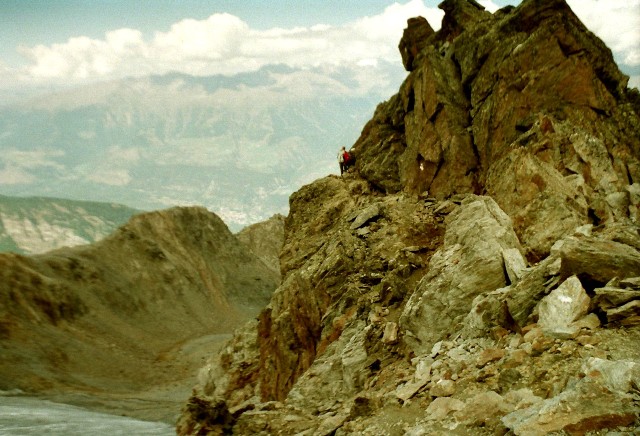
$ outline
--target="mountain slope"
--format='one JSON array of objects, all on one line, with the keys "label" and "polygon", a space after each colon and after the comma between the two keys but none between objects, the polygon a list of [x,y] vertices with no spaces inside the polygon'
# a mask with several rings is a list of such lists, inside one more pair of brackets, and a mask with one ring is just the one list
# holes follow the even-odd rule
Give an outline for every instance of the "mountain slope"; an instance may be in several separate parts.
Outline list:
[{"label": "mountain slope", "polygon": [[616,68],[609,50],[585,28],[563,0],[528,0],[490,15],[474,0],[445,0],[439,7],[446,11],[441,30],[435,33],[423,18],[410,19],[399,48],[409,75],[397,94],[379,107],[353,148],[357,167],[343,177],[329,176],[304,186],[291,196],[280,262],[283,280],[257,321],[245,325],[201,371],[201,378],[177,425],[178,434],[363,434],[367,435],[482,434],[587,434],[610,430],[632,433],[640,428],[636,385],[640,382],[640,226],[639,217],[640,110],[637,91],[626,89],[627,78]]},{"label": "mountain slope", "polygon": [[40,197],[9,197],[0,195],[0,252],[9,251],[20,254],[35,254],[66,246],[86,244],[102,239],[128,220],[133,215],[139,211],[116,204],[77,201]]},{"label": "mountain slope", "polygon": [[[258,312],[267,302],[279,278],[230,233],[226,226],[218,217],[202,208],[175,208],[133,216],[129,222],[107,238],[90,245],[61,249],[30,257],[13,254],[0,254],[0,340],[4,356],[0,364],[0,390],[21,389],[25,391],[51,395],[67,392],[61,399],[67,402],[93,395],[98,404],[106,398],[117,404],[119,398],[136,398],[128,415],[172,421],[177,410],[176,406],[193,376],[203,350],[214,349],[221,337]],[[135,401],[149,401],[147,406],[136,408]]]},{"label": "mountain slope", "polygon": [[265,221],[248,226],[236,234],[237,238],[244,244],[268,266],[271,268],[280,276],[280,262],[279,257],[284,239],[284,224],[285,216],[278,214]]}]

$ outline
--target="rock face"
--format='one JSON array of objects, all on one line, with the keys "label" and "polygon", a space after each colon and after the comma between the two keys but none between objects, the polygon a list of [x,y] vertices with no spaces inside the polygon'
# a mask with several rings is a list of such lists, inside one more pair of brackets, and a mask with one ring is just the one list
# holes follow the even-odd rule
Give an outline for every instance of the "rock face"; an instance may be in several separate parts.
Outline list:
[{"label": "rock face", "polygon": [[423,278],[408,301],[400,320],[405,329],[406,341],[416,351],[427,352],[446,333],[454,333],[456,318],[467,314],[475,297],[484,293],[507,286],[510,280],[506,272],[504,252],[511,249],[522,250],[514,232],[509,218],[491,198],[471,196],[463,201],[460,207],[447,217],[444,243],[441,249],[433,256],[429,265],[429,272]]},{"label": "rock face", "polygon": [[[628,78],[618,71],[606,46],[583,26],[563,0],[545,1],[525,1],[513,11],[503,10],[491,15],[467,0],[444,1],[441,6],[447,12],[441,30],[420,41],[423,48],[411,63],[410,74],[397,95],[379,107],[354,147],[361,176],[386,192],[427,192],[440,199],[459,193],[488,193],[514,221],[514,229],[527,248],[527,258],[537,260],[547,256],[554,241],[583,223],[600,224],[626,218],[637,220],[638,203],[633,194],[640,179],[638,108],[626,86]],[[411,33],[411,22],[400,46],[415,47],[419,31]]]},{"label": "rock face", "polygon": [[241,434],[506,434],[587,433],[605,429],[638,430],[638,404],[640,244],[637,195],[640,178],[640,122],[637,90],[626,89],[627,78],[618,71],[607,48],[581,24],[564,1],[527,0],[491,15],[473,0],[445,0],[440,6],[445,12],[441,30],[434,33],[420,17],[410,21],[399,47],[408,75],[398,94],[379,106],[352,150],[357,156],[356,172],[320,179],[292,194],[280,262],[283,281],[256,322],[236,334],[220,355],[212,357],[177,426],[179,434],[230,432]]},{"label": "rock face", "polygon": [[[202,208],[176,208],[137,215],[110,236],[95,244],[62,249],[31,257],[12,254],[0,254],[0,344],[2,351],[0,362],[0,390],[18,389],[53,396],[66,392],[66,396],[53,398],[67,402],[71,393],[97,396],[94,404],[115,393],[154,404],[161,403],[162,413],[155,413],[152,406],[141,410],[133,405],[120,413],[152,419],[174,420],[179,409],[177,397],[169,401],[161,393],[177,382],[188,383],[201,363],[198,353],[215,350],[221,340],[264,307],[279,282],[278,276],[236,239],[218,217]],[[155,389],[158,395],[149,398],[146,393]],[[189,390],[172,395],[187,395]]]},{"label": "rock face", "polygon": [[407,27],[404,31],[403,36],[399,44],[399,48],[402,58],[403,65],[407,71],[412,71],[414,68],[414,61],[419,53],[421,52],[430,36],[435,33],[433,29],[424,17],[416,17],[408,20]]}]

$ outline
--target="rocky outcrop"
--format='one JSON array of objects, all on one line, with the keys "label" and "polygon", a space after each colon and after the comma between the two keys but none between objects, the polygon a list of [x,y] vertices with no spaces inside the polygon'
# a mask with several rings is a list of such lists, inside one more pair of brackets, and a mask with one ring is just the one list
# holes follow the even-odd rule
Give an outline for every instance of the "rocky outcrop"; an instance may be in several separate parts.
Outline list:
[{"label": "rocky outcrop", "polygon": [[357,164],[363,177],[384,191],[428,192],[441,200],[457,193],[488,193],[513,218],[516,232],[526,246],[529,260],[538,260],[546,256],[555,240],[582,224],[593,224],[630,219],[637,224],[638,201],[631,198],[639,179],[640,126],[633,92],[626,89],[628,79],[616,68],[609,49],[583,26],[564,1],[525,1],[516,9],[505,9],[491,16],[475,3],[464,0],[451,0],[440,4],[446,12],[441,31],[428,36],[414,23],[409,24],[400,47],[417,47],[415,40],[420,38],[422,50],[411,63],[410,74],[397,95],[379,107],[353,148],[359,157]]},{"label": "rocky outcrop", "polygon": [[[306,237],[299,239],[289,231],[282,258],[288,267],[283,283],[257,322],[248,323],[200,373],[200,382],[178,426],[179,434],[205,434],[222,429],[235,434],[265,434],[305,432],[312,434],[429,434],[437,431],[488,434],[512,428],[517,434],[545,434],[551,431],[587,431],[608,428],[633,428],[639,409],[634,399],[635,369],[640,362],[638,317],[628,303],[638,301],[638,251],[599,234],[576,234],[558,242],[547,260],[527,267],[510,221],[491,198],[471,195],[444,202],[401,195],[379,196],[358,179],[329,177],[304,188],[297,193],[287,224]],[[576,262],[576,239],[581,241],[580,247],[603,264],[595,268]],[[188,411],[207,401],[210,417],[201,421]],[[588,369],[601,360],[609,372]],[[319,194],[332,192],[322,203],[313,201]],[[625,325],[615,318],[615,312],[624,310]],[[214,419],[223,407],[230,413],[223,419]],[[363,226],[353,226],[359,217],[370,217]],[[607,246],[620,249],[609,257]],[[400,336],[389,341],[389,330]],[[594,277],[608,282],[605,288]],[[359,192],[356,200],[348,193]]]},{"label": "rocky outcrop", "polygon": [[[315,404],[325,398],[328,391],[298,383],[298,379],[316,379],[312,374],[321,374],[322,384],[327,385],[337,401],[344,401],[362,388],[371,371],[367,365],[380,365],[369,354],[370,339],[383,334],[388,322],[399,319],[397,307],[392,314],[387,307],[399,305],[424,273],[428,261],[443,237],[445,210],[436,212],[436,203],[432,201],[416,202],[414,198],[401,195],[380,196],[361,179],[329,176],[304,187],[292,196],[290,212],[286,220],[285,242],[281,256],[282,283],[260,315],[256,333],[238,335],[228,346],[234,356],[247,356],[248,363],[233,365],[234,358],[218,357],[212,361],[202,384],[202,399],[229,399],[230,410],[252,408],[250,415],[257,414],[256,397],[266,401],[282,401],[293,395],[303,405]],[[185,433],[202,431],[201,425],[186,418],[178,426]],[[393,349],[399,346],[392,340],[387,347]],[[264,410],[270,416],[274,410]]]},{"label": "rocky outcrop", "polygon": [[[428,207],[404,197],[379,198],[361,181],[346,182],[340,178],[328,177],[303,188],[292,196],[290,213],[286,222],[286,237],[281,259],[283,282],[274,295],[270,303],[260,316],[259,329],[261,363],[260,374],[260,392],[263,399],[283,400],[298,377],[308,369],[317,355],[339,336],[346,323],[367,307],[358,308],[356,301],[368,302],[367,293],[372,292],[371,298],[386,302],[399,299],[408,291],[403,278],[412,276],[415,270],[424,267],[424,261],[440,237],[440,224],[433,218],[429,219]],[[327,317],[327,313],[335,314],[338,318]]]},{"label": "rocky outcrop", "polygon": [[457,327],[458,318],[467,314],[471,308],[472,301],[479,295],[507,286],[511,281],[507,273],[505,253],[511,250],[522,260],[520,253],[522,249],[512,227],[510,219],[491,198],[473,196],[464,200],[461,205],[447,217],[447,227],[442,248],[433,256],[429,265],[429,272],[423,278],[408,301],[400,320],[406,336],[405,341],[416,351],[426,352],[446,333],[454,333]]},{"label": "rocky outcrop", "polygon": [[[284,280],[254,326],[238,333],[221,355],[212,358],[178,425],[179,434],[207,434],[225,431],[240,434],[506,434],[589,433],[611,428],[630,432],[638,429],[639,300],[640,254],[637,190],[640,155],[640,109],[607,48],[579,22],[564,1],[528,0],[490,15],[475,1],[446,0],[439,6],[446,11],[441,30],[432,33],[421,19],[411,20],[400,44],[403,62],[410,73],[398,94],[379,106],[352,150],[357,154],[356,172],[321,179],[292,194],[280,262]],[[211,404],[211,419],[200,419],[188,409],[204,402]]]},{"label": "rocky outcrop", "polygon": [[[18,389],[43,395],[67,395],[55,399],[64,402],[87,395],[95,396],[94,407],[112,394],[127,394],[131,401],[145,401],[145,408],[125,407],[123,413],[150,419],[174,420],[179,408],[177,404],[179,395],[187,396],[203,353],[212,352],[225,337],[248,319],[256,316],[265,305],[279,282],[278,275],[240,243],[217,216],[202,208],[176,208],[134,216],[110,236],[94,244],[62,249],[31,257],[0,253],[0,343],[3,357],[0,362],[0,390]],[[173,385],[179,382],[188,385],[182,393]],[[162,393],[167,390],[172,393],[170,402]]]},{"label": "rocky outcrop", "polygon": [[433,29],[424,17],[415,17],[408,20],[407,27],[404,31],[403,36],[398,47],[400,51],[404,68],[408,71],[412,71],[414,68],[414,62],[419,53],[421,52],[430,36],[435,33]]}]

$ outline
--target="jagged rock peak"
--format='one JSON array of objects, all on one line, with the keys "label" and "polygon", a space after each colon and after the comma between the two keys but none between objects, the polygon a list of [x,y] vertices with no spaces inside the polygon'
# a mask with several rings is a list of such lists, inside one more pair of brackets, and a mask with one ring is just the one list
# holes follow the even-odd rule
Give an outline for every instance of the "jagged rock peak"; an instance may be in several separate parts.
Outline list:
[{"label": "jagged rock peak", "polygon": [[[630,220],[638,223],[636,184],[640,183],[640,123],[637,91],[627,89],[628,77],[619,71],[608,48],[580,22],[564,0],[525,0],[517,8],[505,8],[492,15],[467,0],[448,0],[439,5],[445,12],[442,29],[432,34],[421,18],[410,20],[400,45],[403,62],[410,73],[396,96],[380,105],[353,148],[359,173],[375,187],[384,192],[428,193],[441,200],[459,193],[490,194],[514,220],[518,236],[525,244],[530,260],[543,258],[557,238],[581,224]],[[539,218],[564,216],[553,224]]]},{"label": "jagged rock peak", "polygon": [[399,48],[402,58],[403,65],[407,71],[412,71],[414,67],[413,63],[416,56],[420,52],[427,42],[427,38],[435,33],[435,32],[428,22],[424,17],[418,16],[407,20],[407,28],[404,30],[403,35],[399,44]]},{"label": "jagged rock peak", "polygon": [[474,0],[445,0],[437,6],[445,12],[439,35],[442,40],[451,41],[461,33],[470,25],[480,20],[489,18],[491,14],[485,11],[485,8]]}]

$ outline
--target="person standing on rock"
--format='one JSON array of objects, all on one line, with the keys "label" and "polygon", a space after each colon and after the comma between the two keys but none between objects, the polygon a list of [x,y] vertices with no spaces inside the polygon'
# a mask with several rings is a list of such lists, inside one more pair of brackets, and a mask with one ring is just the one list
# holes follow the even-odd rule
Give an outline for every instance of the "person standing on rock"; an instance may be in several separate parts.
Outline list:
[{"label": "person standing on rock", "polygon": [[344,174],[343,173],[347,171],[350,165],[350,156],[349,151],[348,153],[343,145],[340,150],[338,154],[338,160],[340,168],[340,172],[342,176]]}]

